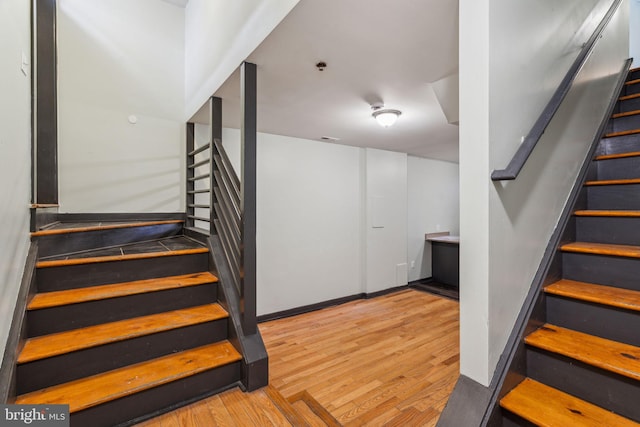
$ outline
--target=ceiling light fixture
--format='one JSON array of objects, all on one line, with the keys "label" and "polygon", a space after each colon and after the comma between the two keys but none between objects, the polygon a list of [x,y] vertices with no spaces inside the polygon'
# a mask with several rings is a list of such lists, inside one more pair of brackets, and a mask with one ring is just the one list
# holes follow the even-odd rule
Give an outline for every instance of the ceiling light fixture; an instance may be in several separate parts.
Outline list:
[{"label": "ceiling light fixture", "polygon": [[383,104],[374,104],[372,107],[372,116],[375,118],[379,125],[385,128],[392,126],[397,120],[400,115],[402,114],[401,111],[393,109],[385,109]]}]

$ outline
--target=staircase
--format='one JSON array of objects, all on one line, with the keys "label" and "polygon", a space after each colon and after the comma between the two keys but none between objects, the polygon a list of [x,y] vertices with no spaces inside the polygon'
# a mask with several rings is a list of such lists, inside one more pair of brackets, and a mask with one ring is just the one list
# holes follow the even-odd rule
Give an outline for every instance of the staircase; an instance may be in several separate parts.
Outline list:
[{"label": "staircase", "polygon": [[32,237],[38,244],[35,290],[26,312],[26,339],[17,358],[15,404],[69,404],[73,426],[109,426],[131,423],[237,384],[241,380],[242,356],[228,340],[229,314],[218,303],[217,278],[209,272],[209,250],[203,244],[184,235],[182,220],[93,223],[55,223],[33,233]]},{"label": "staircase", "polygon": [[562,278],[545,287],[541,302],[544,311],[543,320],[524,338],[526,355],[525,377],[501,399],[502,426],[640,426],[640,70],[631,70],[605,135],[601,141],[584,186],[581,203],[585,209],[576,210],[568,233],[572,238],[560,246]]}]

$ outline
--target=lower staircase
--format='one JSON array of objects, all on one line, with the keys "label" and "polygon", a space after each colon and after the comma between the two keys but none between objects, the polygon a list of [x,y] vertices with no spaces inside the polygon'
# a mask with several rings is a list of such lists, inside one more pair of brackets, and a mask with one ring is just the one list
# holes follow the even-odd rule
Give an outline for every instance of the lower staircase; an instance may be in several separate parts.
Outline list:
[{"label": "lower staircase", "polygon": [[606,134],[601,141],[584,186],[582,197],[565,234],[569,239],[559,247],[562,277],[546,286],[539,302],[542,321],[530,323],[532,331],[525,338],[524,378],[501,399],[502,415],[500,421],[502,426],[640,426],[640,70],[633,70],[629,75]]},{"label": "lower staircase", "polygon": [[38,242],[35,288],[26,313],[25,340],[17,358],[15,404],[69,404],[72,426],[100,426],[127,425],[193,400],[236,385],[240,382],[242,356],[229,340],[229,315],[218,302],[217,278],[210,272],[208,247],[184,235],[182,220],[94,223],[55,223],[35,232],[32,237]]}]

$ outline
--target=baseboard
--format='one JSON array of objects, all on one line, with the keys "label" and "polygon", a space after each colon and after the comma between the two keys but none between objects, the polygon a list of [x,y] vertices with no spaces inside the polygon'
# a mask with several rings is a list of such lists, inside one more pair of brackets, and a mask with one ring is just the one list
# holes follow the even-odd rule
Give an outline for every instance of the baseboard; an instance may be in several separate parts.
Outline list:
[{"label": "baseboard", "polygon": [[492,389],[484,386],[461,374],[441,415],[437,424],[438,427],[480,426],[482,422],[488,404],[492,396]]},{"label": "baseboard", "polygon": [[25,315],[28,301],[31,293],[34,292],[35,274],[35,269],[37,258],[37,243],[31,243],[25,263],[24,270],[12,319],[11,326],[7,340],[3,358],[0,367],[0,403],[9,403],[13,401],[16,395],[16,365],[18,353],[25,338]]},{"label": "baseboard", "polygon": [[357,300],[374,298],[401,291],[410,287],[409,285],[394,287],[371,293],[361,293],[334,299],[312,304],[272,313],[259,316],[257,318],[258,323],[290,317],[306,313],[311,312]]}]

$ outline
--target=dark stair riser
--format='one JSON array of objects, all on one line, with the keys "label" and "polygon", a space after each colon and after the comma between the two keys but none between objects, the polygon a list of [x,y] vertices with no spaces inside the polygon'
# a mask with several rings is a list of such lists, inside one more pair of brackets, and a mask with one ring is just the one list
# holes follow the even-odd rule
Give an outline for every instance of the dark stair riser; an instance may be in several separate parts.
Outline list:
[{"label": "dark stair riser", "polygon": [[502,409],[501,408],[502,418],[496,422],[488,424],[488,427],[536,427],[536,425],[506,410]]},{"label": "dark stair riser", "polygon": [[627,78],[628,81],[640,79],[640,69],[632,69],[634,70],[630,70],[630,71]]},{"label": "dark stair riser", "polygon": [[152,314],[196,306],[217,301],[217,284],[204,284],[201,285],[120,297],[74,304],[44,309],[35,310],[27,312],[27,331],[28,337],[32,337],[64,331]]},{"label": "dark stair riser", "polygon": [[563,275],[565,279],[573,280],[640,291],[640,259],[623,257],[600,255],[573,253],[563,253]]},{"label": "dark stair riser", "polygon": [[583,242],[605,243],[609,244],[636,245],[640,246],[640,217],[581,217],[576,217],[576,241]]},{"label": "dark stair riser", "polygon": [[181,234],[182,228],[182,223],[176,223],[174,224],[165,224],[115,229],[100,230],[41,236],[34,237],[38,242],[39,257],[45,257],[107,247],[117,246],[175,236]]},{"label": "dark stair riser", "polygon": [[156,257],[152,258],[106,262],[54,267],[38,268],[36,274],[39,292],[45,292],[80,288],[98,285],[148,279],[208,271],[208,253],[198,253],[185,255]]},{"label": "dark stair riser", "polygon": [[228,325],[227,318],[157,333],[99,346],[23,364],[17,366],[17,394],[22,394],[54,385],[59,384],[148,360],[169,354],[226,339]]},{"label": "dark stair riser", "polygon": [[547,311],[547,322],[551,324],[596,336],[640,347],[640,312],[629,310],[552,295],[547,295],[546,303]]},{"label": "dark stair riser", "polygon": [[631,130],[640,129],[640,114],[636,114],[638,115],[633,115],[620,117],[610,120],[607,129],[607,133],[612,132],[618,132]]},{"label": "dark stair riser", "polygon": [[210,395],[215,391],[226,388],[240,380],[241,372],[240,361],[186,378],[143,391],[75,413],[71,415],[71,425],[75,427],[108,427],[120,424],[131,425],[130,421],[170,408],[178,408],[181,403]]},{"label": "dark stair riser", "polygon": [[621,113],[640,110],[640,97],[636,98],[633,98],[619,101],[618,105],[616,106],[615,113]]},{"label": "dark stair riser", "polygon": [[596,155],[617,154],[631,152],[636,152],[640,151],[640,135],[636,134],[634,135],[618,136],[616,137],[604,138],[600,141]]},{"label": "dark stair riser", "polygon": [[567,357],[535,348],[529,347],[527,353],[527,369],[528,377],[586,401],[636,421],[640,421],[640,405],[638,405],[638,397],[640,393],[640,386],[637,381],[605,370],[600,369]]},{"label": "dark stair riser", "polygon": [[640,156],[633,157],[629,157],[613,159],[599,160],[594,163],[596,163],[598,180],[630,179],[640,178]]},{"label": "dark stair riser", "polygon": [[626,84],[622,92],[621,96],[625,96],[640,93],[640,83],[636,83],[634,84]]},{"label": "dark stair riser", "polygon": [[588,209],[597,210],[640,210],[640,184],[619,184],[615,185],[605,185],[587,186]]}]

